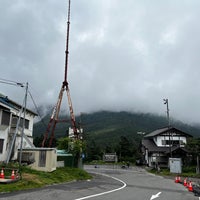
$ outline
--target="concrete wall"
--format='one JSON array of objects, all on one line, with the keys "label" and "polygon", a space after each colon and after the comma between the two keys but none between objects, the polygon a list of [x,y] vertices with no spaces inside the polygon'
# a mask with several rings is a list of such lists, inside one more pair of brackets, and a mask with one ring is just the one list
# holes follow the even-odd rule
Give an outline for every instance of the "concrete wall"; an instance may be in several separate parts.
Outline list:
[{"label": "concrete wall", "polygon": [[[36,170],[41,171],[51,172],[55,170],[56,170],[57,164],[57,153],[55,148],[35,148],[33,149],[23,149],[22,154],[22,161],[25,162],[23,155],[23,153],[31,153],[34,158],[34,162],[31,164],[30,165],[31,168]],[[43,161],[45,162],[41,162],[41,153],[42,154],[44,155],[42,156],[44,159]]]}]

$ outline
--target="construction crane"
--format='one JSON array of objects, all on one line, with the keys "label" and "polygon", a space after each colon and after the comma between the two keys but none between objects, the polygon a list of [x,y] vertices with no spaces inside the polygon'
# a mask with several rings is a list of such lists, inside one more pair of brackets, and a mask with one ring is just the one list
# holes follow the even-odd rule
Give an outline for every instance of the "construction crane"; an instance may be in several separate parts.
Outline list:
[{"label": "construction crane", "polygon": [[67,79],[68,66],[69,54],[69,38],[70,20],[70,13],[71,1],[69,0],[68,3],[68,12],[67,29],[66,42],[65,61],[64,82],[63,80],[62,86],[58,97],[58,98],[57,102],[54,108],[50,119],[42,142],[42,147],[44,147],[50,131],[51,129],[51,134],[49,142],[49,147],[51,147],[54,136],[55,126],[56,128],[57,123],[62,121],[64,120],[59,120],[59,114],[62,100],[63,96],[63,93],[66,91],[68,103],[70,114],[71,124],[74,134],[75,139],[78,139],[79,133],[78,133],[76,124],[75,117],[73,110],[72,102],[71,100],[69,87]]}]

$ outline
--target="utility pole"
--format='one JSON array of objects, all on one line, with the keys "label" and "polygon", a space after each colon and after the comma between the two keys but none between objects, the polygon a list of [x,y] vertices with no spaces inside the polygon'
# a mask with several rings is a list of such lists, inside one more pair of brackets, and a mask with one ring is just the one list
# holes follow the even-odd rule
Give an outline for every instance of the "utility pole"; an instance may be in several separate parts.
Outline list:
[{"label": "utility pole", "polygon": [[23,142],[24,135],[25,123],[26,112],[27,102],[28,88],[28,82],[26,83],[25,96],[24,100],[23,115],[24,113],[23,118],[23,124],[21,134],[21,138],[20,149],[19,164],[21,167],[22,157]]},{"label": "utility pole", "polygon": [[172,157],[171,143],[171,134],[169,130],[170,128],[170,123],[169,110],[169,103],[168,99],[163,99],[164,103],[165,105],[166,103],[167,109],[167,116],[168,126],[169,140],[169,146],[170,156]]},{"label": "utility pole", "polygon": [[[5,163],[8,164],[10,160],[12,152],[15,142],[17,134],[18,133],[21,120],[23,111],[24,111],[25,114],[26,106],[27,96],[28,88],[28,84],[27,82],[25,96],[23,100],[23,101],[19,114],[19,118],[18,118],[15,130],[15,132],[12,137],[11,142],[11,146],[10,144],[7,156]],[[12,81],[5,80],[1,81],[0,79],[0,82],[16,86],[19,86],[23,88],[24,86],[24,84],[22,83],[20,83]],[[25,120],[25,115],[24,118]]]},{"label": "utility pole", "polygon": [[163,99],[164,103],[165,105],[166,103],[167,109],[167,117],[168,123],[168,127],[170,127],[170,123],[169,114],[169,108],[168,99]]}]

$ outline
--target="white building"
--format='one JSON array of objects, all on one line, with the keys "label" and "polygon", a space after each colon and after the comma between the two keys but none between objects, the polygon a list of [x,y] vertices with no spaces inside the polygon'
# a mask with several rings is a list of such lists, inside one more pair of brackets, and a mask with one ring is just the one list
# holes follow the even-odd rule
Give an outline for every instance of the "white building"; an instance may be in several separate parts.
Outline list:
[{"label": "white building", "polygon": [[[75,136],[73,128],[69,127],[68,137],[71,138],[73,138],[74,140]],[[79,139],[83,139],[83,135],[82,137],[83,133],[83,129],[81,128],[82,129],[77,129],[77,132]]]},{"label": "white building", "polygon": [[[11,155],[11,160],[15,160],[17,159],[18,149],[20,148],[21,142],[21,134],[23,119],[24,118],[21,118],[19,128],[16,132],[16,127],[17,123],[20,113],[21,105],[20,105],[15,102],[11,100],[6,96],[0,94],[0,162],[5,161],[6,161],[10,150],[14,134],[17,133],[13,148]],[[23,148],[32,148],[34,147],[33,142],[32,131],[33,133],[33,122],[34,118],[37,114],[28,109],[26,109],[25,118],[25,125],[23,143]],[[23,111],[21,117],[24,117]]]},{"label": "white building", "polygon": [[187,157],[188,152],[185,147],[187,143],[187,138],[192,137],[191,135],[173,127],[166,127],[154,131],[144,136],[143,140],[142,141],[142,146],[143,158],[145,162],[148,166],[153,167],[157,165],[161,166],[168,166],[168,162],[170,157],[178,158],[182,158],[183,162]]}]

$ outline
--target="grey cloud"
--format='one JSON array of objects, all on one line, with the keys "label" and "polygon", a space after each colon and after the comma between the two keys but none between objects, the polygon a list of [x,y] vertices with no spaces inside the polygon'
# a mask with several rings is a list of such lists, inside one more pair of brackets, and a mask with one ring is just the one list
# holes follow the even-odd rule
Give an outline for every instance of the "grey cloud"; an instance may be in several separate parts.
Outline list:
[{"label": "grey cloud", "polygon": [[[198,25],[200,14],[198,9],[200,2],[196,0],[187,1],[185,0],[155,1],[128,0],[124,1],[116,0],[97,0],[93,1],[79,0],[71,0],[70,46],[68,78],[75,113],[92,111],[101,109],[139,111],[166,114],[162,99],[169,98],[171,115],[175,118],[189,122],[199,122],[200,112],[198,103],[200,82],[199,78],[200,70],[198,66],[200,59],[199,55],[200,42],[199,35],[200,29]],[[1,77],[6,79],[26,82],[30,82],[30,88],[39,104],[56,103],[58,94],[63,80],[65,52],[67,5],[67,1],[57,1],[53,0],[41,1],[37,0],[31,1],[22,0],[12,1],[2,0],[0,10],[0,55]],[[1,91],[11,97],[21,100],[15,88],[9,86],[1,85]]]}]

